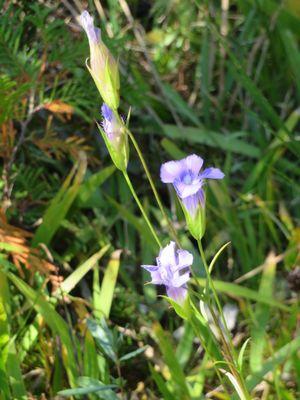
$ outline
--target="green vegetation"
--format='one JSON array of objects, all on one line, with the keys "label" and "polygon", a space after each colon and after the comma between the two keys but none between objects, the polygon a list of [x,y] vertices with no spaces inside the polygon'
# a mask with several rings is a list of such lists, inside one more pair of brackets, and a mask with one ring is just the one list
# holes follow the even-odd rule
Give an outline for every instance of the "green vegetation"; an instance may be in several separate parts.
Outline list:
[{"label": "green vegetation", "polygon": [[[1,162],[0,257],[0,400],[23,399],[140,399],[195,400],[207,398],[238,399],[240,386],[229,373],[232,366],[222,351],[218,325],[201,300],[220,299],[234,345],[233,358],[252,399],[297,400],[300,394],[299,328],[300,232],[299,140],[300,114],[300,8],[297,0],[237,0],[233,1],[185,0],[128,0],[40,2],[1,0],[0,49],[0,151]],[[86,7],[101,27],[103,40],[119,62],[121,95],[120,116],[128,117],[130,157],[125,177],[113,164],[98,128],[102,101],[84,62],[89,54],[88,41],[76,18]],[[174,192],[160,182],[159,173],[161,163],[198,153],[205,161],[205,166],[213,165],[222,169],[226,175],[222,181],[208,181],[206,193],[206,230],[199,256],[197,243],[187,231],[184,214]],[[146,284],[150,274],[139,266],[154,263],[160,241],[165,247],[173,237],[194,256],[193,277],[189,285],[194,308],[187,310],[166,298],[164,288]],[[157,203],[138,153],[140,149],[163,204]],[[135,188],[145,219],[134,201],[127,183]],[[212,280],[207,280],[205,271],[209,268]],[[152,224],[158,237],[153,237]]]}]

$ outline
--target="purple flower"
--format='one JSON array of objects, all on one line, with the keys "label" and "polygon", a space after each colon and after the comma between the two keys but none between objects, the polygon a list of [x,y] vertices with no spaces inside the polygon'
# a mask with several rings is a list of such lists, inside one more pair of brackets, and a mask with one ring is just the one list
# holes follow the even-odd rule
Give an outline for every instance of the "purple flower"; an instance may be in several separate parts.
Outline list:
[{"label": "purple flower", "polygon": [[121,129],[122,127],[113,112],[109,107],[107,104],[103,103],[101,110],[103,118],[102,125],[104,131],[108,139],[111,141],[115,140],[119,138],[121,134]]},{"label": "purple flower", "polygon": [[190,271],[189,267],[193,264],[193,255],[186,250],[176,249],[176,243],[171,241],[170,244],[161,250],[156,260],[157,265],[142,265],[143,268],[150,272],[152,280],[151,283],[159,285],[165,285],[168,296],[177,302],[182,303],[186,297],[187,293],[187,283],[190,278]]},{"label": "purple flower", "polygon": [[100,44],[101,36],[101,30],[98,28],[94,26],[93,17],[91,17],[87,10],[83,11],[79,18],[80,22],[86,33],[88,37],[90,44]]},{"label": "purple flower", "polygon": [[199,204],[203,207],[205,200],[203,188],[204,183],[204,179],[222,179],[224,176],[223,172],[217,168],[207,168],[200,172],[203,163],[203,159],[196,155],[191,155],[181,160],[166,162],[161,166],[160,175],[162,182],[167,183],[172,183],[176,191],[178,196],[182,201],[189,213],[193,216],[196,214]]}]

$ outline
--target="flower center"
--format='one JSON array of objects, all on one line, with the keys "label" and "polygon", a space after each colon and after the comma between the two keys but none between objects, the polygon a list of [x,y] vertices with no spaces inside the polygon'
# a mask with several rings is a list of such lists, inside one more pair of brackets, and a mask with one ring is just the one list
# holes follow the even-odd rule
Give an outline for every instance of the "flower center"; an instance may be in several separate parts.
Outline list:
[{"label": "flower center", "polygon": [[183,180],[184,184],[188,185],[192,184],[192,180],[193,181],[191,174],[190,176],[190,173],[186,174],[183,178]]}]

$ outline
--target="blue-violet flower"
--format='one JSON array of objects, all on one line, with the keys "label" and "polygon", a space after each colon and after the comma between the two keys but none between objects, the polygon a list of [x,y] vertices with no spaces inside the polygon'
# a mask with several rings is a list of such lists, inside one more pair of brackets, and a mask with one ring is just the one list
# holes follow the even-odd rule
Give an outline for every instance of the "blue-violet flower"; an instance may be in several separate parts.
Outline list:
[{"label": "blue-violet flower", "polygon": [[203,158],[193,154],[183,159],[176,161],[169,161],[161,165],[160,176],[163,183],[172,183],[177,193],[183,204],[191,216],[195,216],[198,209],[199,205],[203,207],[205,202],[205,198],[203,189],[204,179],[222,179],[224,176],[223,172],[217,168],[207,168],[200,172],[203,164]]},{"label": "blue-violet flower", "polygon": [[186,285],[190,278],[190,267],[193,262],[193,255],[186,250],[178,249],[177,250],[175,242],[171,241],[169,245],[168,245],[160,251],[159,255],[156,259],[156,265],[142,265],[143,268],[150,272],[152,280],[150,283],[158,285],[165,285],[166,287],[167,295],[178,303],[182,303],[185,299],[187,295],[187,285]]}]

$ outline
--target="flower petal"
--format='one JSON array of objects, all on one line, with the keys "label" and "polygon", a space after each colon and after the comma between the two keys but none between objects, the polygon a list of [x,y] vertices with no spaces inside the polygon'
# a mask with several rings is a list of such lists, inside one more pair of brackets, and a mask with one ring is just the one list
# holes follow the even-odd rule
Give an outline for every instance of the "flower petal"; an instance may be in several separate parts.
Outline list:
[{"label": "flower petal", "polygon": [[204,205],[204,193],[202,189],[200,189],[196,194],[193,194],[193,195],[182,199],[182,202],[187,210],[191,216],[195,216],[199,206],[203,207]]},{"label": "flower petal", "polygon": [[149,272],[157,271],[159,269],[158,266],[154,265],[142,265],[140,266]]},{"label": "flower petal", "polygon": [[162,182],[167,183],[173,183],[176,178],[179,179],[181,175],[185,170],[186,169],[185,164],[182,159],[179,161],[170,161],[163,164],[162,165],[160,171],[160,177]]},{"label": "flower petal", "polygon": [[194,176],[198,175],[199,172],[203,164],[203,159],[200,157],[194,154],[189,156],[184,159],[186,166],[187,169],[192,172]]},{"label": "flower petal", "polygon": [[165,268],[169,266],[173,269],[176,265],[176,253],[175,255],[176,246],[175,242],[171,241],[169,245],[162,249],[161,250],[157,259],[158,264],[159,268]]},{"label": "flower petal", "polygon": [[161,276],[159,271],[152,271],[151,274],[151,283],[154,284],[160,285],[164,284],[164,281]]},{"label": "flower petal", "polygon": [[176,179],[173,184],[176,191],[178,195],[181,199],[191,196],[197,193],[201,188],[203,184],[204,183],[200,180],[196,180],[198,181],[191,183],[193,184],[187,184],[180,180],[178,180]]},{"label": "flower petal", "polygon": [[106,104],[104,102],[101,108],[101,111],[103,118],[109,121],[110,122],[112,122],[113,118],[113,113],[109,106]]},{"label": "flower petal", "polygon": [[182,287],[184,285],[189,281],[190,277],[190,273],[188,272],[185,273],[181,275],[178,275],[176,278],[174,275],[172,282],[172,286],[176,288]]},{"label": "flower petal", "polygon": [[187,295],[187,289],[184,287],[177,287],[179,288],[171,287],[167,287],[167,295],[175,301],[179,303],[182,303],[185,299]]},{"label": "flower petal", "polygon": [[178,268],[179,270],[190,266],[193,264],[193,255],[189,252],[185,250],[180,249],[177,251],[178,259]]},{"label": "flower petal", "polygon": [[220,169],[216,168],[207,168],[198,176],[202,179],[223,179],[225,175],[224,174]]},{"label": "flower petal", "polygon": [[100,39],[100,36],[101,32],[99,28],[95,28],[94,26],[93,19],[88,12],[86,10],[80,15],[79,19],[80,23],[85,31],[87,35],[90,42],[95,43],[99,43]]}]

